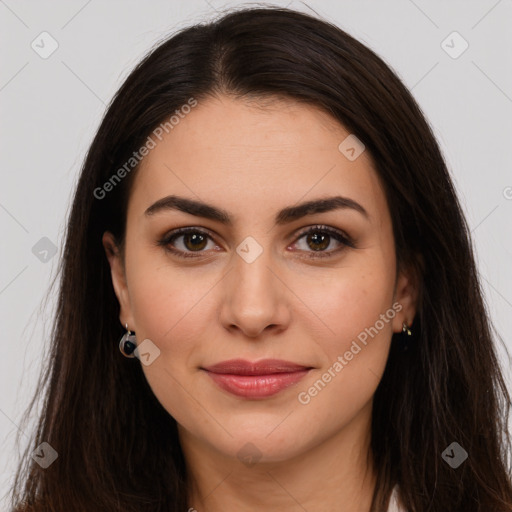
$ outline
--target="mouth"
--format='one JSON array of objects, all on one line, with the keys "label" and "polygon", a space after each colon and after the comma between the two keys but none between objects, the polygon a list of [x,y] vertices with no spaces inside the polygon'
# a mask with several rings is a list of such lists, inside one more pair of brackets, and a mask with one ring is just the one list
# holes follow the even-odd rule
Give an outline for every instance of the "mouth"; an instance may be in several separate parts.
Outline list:
[{"label": "mouth", "polygon": [[201,368],[220,388],[236,396],[248,399],[263,399],[275,395],[300,381],[313,368],[283,360],[269,359],[252,362],[240,359],[221,362],[209,367]]}]

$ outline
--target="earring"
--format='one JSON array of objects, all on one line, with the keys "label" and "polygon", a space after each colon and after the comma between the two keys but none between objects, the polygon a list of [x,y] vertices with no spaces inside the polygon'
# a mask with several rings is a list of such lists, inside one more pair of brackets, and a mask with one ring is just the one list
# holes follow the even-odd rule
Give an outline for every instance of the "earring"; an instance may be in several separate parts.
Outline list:
[{"label": "earring", "polygon": [[136,343],[136,338],[135,333],[132,333],[128,328],[127,323],[125,326],[127,331],[120,340],[119,344],[119,348],[122,354],[126,357],[131,358],[135,357],[133,353],[137,346]]},{"label": "earring", "polygon": [[403,352],[408,350],[408,342],[412,335],[412,331],[408,327],[407,323],[403,322],[402,326],[401,337],[401,344]]}]

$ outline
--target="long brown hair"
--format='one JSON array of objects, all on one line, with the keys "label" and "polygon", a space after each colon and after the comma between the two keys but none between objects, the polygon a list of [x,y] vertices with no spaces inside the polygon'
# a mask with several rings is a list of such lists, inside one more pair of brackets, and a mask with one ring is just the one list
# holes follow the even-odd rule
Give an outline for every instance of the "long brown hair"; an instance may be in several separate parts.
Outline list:
[{"label": "long brown hair", "polygon": [[[271,7],[234,10],[215,21],[185,28],[154,48],[131,73],[110,104],[84,162],[74,196],[59,273],[60,290],[51,343],[36,396],[44,396],[44,405],[34,437],[18,467],[11,503],[16,511],[94,512],[186,511],[187,477],[174,419],[167,413],[151,391],[137,359],[127,360],[119,354],[118,341],[123,333],[109,268],[101,241],[104,230],[112,231],[121,246],[124,238],[127,202],[136,167],[100,198],[98,191],[145,141],[154,128],[192,98],[200,102],[217,93],[239,97],[286,97],[313,105],[329,113],[363,142],[373,159],[385,191],[393,223],[398,269],[414,268],[420,277],[421,294],[409,349],[402,351],[394,334],[388,363],[374,398],[371,447],[378,478],[370,512],[385,511],[393,486],[398,484],[401,500],[410,512],[512,512],[512,487],[510,475],[510,436],[507,429],[510,399],[493,343],[494,330],[485,307],[475,263],[470,234],[450,176],[433,134],[415,100],[390,68],[376,54],[333,24],[292,10]],[[58,452],[58,459],[44,470],[29,455],[41,442],[47,442]],[[448,465],[441,454],[456,441],[469,456],[457,469]]]}]

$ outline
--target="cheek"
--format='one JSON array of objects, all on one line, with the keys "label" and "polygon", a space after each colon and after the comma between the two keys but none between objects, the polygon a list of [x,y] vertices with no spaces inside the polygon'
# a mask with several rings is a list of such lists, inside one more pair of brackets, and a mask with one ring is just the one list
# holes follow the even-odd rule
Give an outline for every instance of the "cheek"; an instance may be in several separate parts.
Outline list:
[{"label": "cheek", "polygon": [[[309,296],[322,320],[329,329],[325,330],[318,344],[323,353],[321,368],[316,369],[310,379],[297,390],[297,400],[308,414],[308,418],[320,418],[334,430],[354,417],[372,398],[383,374],[387,360],[392,332],[392,321],[398,309],[392,307],[393,282],[382,269],[378,268],[373,272],[347,272],[347,276],[330,282],[324,289],[324,294],[317,293]],[[307,419],[312,422],[308,428],[315,429],[320,428],[315,421]]]},{"label": "cheek", "polygon": [[319,342],[324,353],[324,365],[331,366],[341,356],[347,353],[348,366],[375,366],[377,375],[385,364],[392,332],[392,320],[397,312],[392,307],[394,275],[385,261],[381,258],[360,266],[340,269],[334,278],[332,268],[327,275],[316,280],[316,286],[300,292],[307,298],[307,304],[315,314],[314,324],[319,325],[323,333]]},{"label": "cheek", "polygon": [[134,254],[129,277],[131,306],[137,329],[137,339],[150,339],[160,348],[162,360],[167,367],[179,372],[183,371],[194,345],[204,332],[212,326],[211,292],[218,280],[218,276],[212,272],[203,272],[199,267],[185,271],[179,269],[166,262],[164,258],[141,254]]},{"label": "cheek", "polygon": [[134,267],[129,278],[132,310],[137,327],[137,340],[150,339],[160,350],[159,356],[149,365],[142,365],[143,372],[154,394],[167,412],[187,428],[193,429],[197,417],[204,417],[204,412],[194,397],[195,389],[190,381],[193,357],[197,350],[197,340],[213,325],[212,319],[208,317],[208,292],[217,281],[205,275],[203,279],[190,279],[190,275],[160,264],[152,265],[149,259]]}]

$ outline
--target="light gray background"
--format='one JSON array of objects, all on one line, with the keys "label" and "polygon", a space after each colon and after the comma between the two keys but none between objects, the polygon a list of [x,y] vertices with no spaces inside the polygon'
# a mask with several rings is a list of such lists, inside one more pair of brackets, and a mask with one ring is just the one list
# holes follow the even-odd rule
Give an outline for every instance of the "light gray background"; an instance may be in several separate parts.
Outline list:
[{"label": "light gray background", "polygon": [[[212,0],[162,1],[115,1],[83,0],[47,2],[0,0],[0,40],[4,53],[0,73],[1,153],[0,222],[2,233],[0,279],[1,330],[0,393],[0,499],[8,491],[16,460],[15,437],[22,413],[32,395],[45,346],[55,295],[51,295],[47,310],[39,309],[57,268],[70,198],[87,148],[100,121],[106,104],[136,63],[152,45],[180,27],[218,15],[216,11],[243,3]],[[454,1],[399,0],[389,1],[309,1],[307,6],[296,0],[273,3],[307,12],[313,9],[372,48],[396,71],[415,96],[434,129],[454,179],[472,232],[490,316],[512,352],[512,154],[511,148],[512,118],[512,0]],[[470,44],[467,50],[455,60],[447,54],[440,44],[455,30]],[[45,30],[58,42],[58,49],[45,60],[31,48],[31,44]],[[31,250],[43,236],[57,246],[57,254],[44,264]],[[512,372],[499,349],[509,382]],[[460,41],[448,39],[447,44],[460,49]],[[29,429],[25,429],[21,442],[28,441]]]}]

